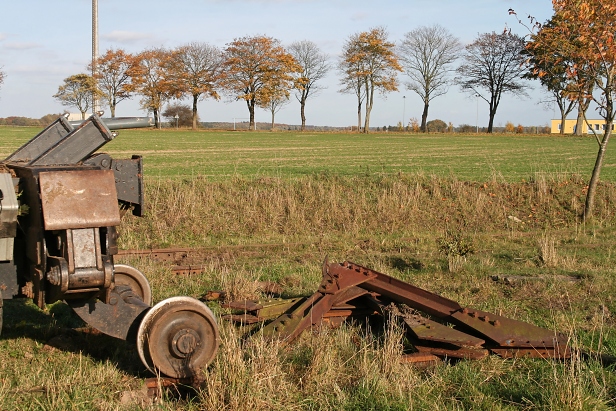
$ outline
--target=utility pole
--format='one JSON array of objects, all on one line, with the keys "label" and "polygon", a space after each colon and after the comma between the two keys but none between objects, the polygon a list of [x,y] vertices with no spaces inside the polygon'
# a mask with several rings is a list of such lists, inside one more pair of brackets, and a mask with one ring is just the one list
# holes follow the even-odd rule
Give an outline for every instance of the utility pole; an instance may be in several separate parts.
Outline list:
[{"label": "utility pole", "polygon": [[[98,44],[98,0],[92,0],[92,76],[95,80],[97,73]],[[97,113],[99,110],[99,105],[98,96],[96,92],[93,95],[92,113]]]},{"label": "utility pole", "polygon": [[405,123],[405,105],[406,97],[404,94],[403,99],[403,109],[402,126],[402,130],[404,131],[406,130]]}]

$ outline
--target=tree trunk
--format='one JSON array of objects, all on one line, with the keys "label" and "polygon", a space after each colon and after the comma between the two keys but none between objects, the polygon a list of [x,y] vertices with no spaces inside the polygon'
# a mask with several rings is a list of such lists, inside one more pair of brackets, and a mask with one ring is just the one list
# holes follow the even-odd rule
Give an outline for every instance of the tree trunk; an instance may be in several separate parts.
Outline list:
[{"label": "tree trunk", "polygon": [[84,120],[85,120],[86,112],[87,111],[81,111],[81,119]]},{"label": "tree trunk", "polygon": [[577,136],[581,136],[584,124],[584,113],[581,108],[578,108],[578,112],[576,124],[575,135]]},{"label": "tree trunk", "polygon": [[579,98],[578,101],[578,113],[576,125],[575,135],[582,137],[585,124],[585,120],[586,112],[590,104],[590,99]]},{"label": "tree trunk", "polygon": [[114,96],[113,100],[110,105],[110,110],[111,118],[115,118],[116,107],[117,103],[115,98]]},{"label": "tree trunk", "polygon": [[599,180],[601,170],[607,147],[611,134],[611,129],[613,122],[613,120],[606,122],[606,129],[600,145],[595,164],[589,184],[584,208],[583,219],[585,221],[592,218],[594,206],[596,191]]},{"label": "tree trunk", "polygon": [[369,133],[369,125],[371,109],[372,107],[367,104],[366,106],[366,110],[364,127],[363,133]]},{"label": "tree trunk", "polygon": [[492,133],[493,131],[493,124],[496,110],[491,108],[490,107],[489,118],[489,122],[488,126],[487,133]]},{"label": "tree trunk", "polygon": [[254,100],[246,100],[249,112],[249,130],[253,130],[255,125],[254,112],[255,108],[254,103],[255,105]]},{"label": "tree trunk", "polygon": [[367,88],[366,93],[366,111],[364,129],[363,133],[369,133],[369,129],[370,115],[373,104],[374,87],[375,86],[371,85],[370,89]]},{"label": "tree trunk", "polygon": [[361,112],[362,104],[361,100],[358,99],[358,109],[357,113],[358,117],[357,130],[359,133],[361,130]]},{"label": "tree trunk", "polygon": [[429,102],[425,102],[424,105],[421,122],[421,131],[425,133],[426,131],[427,133],[427,118],[428,114]]},{"label": "tree trunk", "polygon": [[197,129],[197,106],[199,95],[193,95],[192,115],[192,129],[195,130]]},{"label": "tree trunk", "polygon": [[306,99],[304,98],[302,98],[300,102],[301,122],[301,131],[304,131],[305,129],[306,118],[305,117],[305,103]]},{"label": "tree trunk", "polygon": [[561,119],[560,134],[563,135],[564,135],[565,131],[565,127],[566,117],[567,115],[564,110],[561,110]]},{"label": "tree trunk", "polygon": [[155,123],[155,128],[160,129],[161,127],[161,126],[158,113],[158,109],[154,109],[153,112],[154,119]]},{"label": "tree trunk", "polygon": [[273,131],[275,127],[275,112],[272,108],[271,113],[271,130]]}]

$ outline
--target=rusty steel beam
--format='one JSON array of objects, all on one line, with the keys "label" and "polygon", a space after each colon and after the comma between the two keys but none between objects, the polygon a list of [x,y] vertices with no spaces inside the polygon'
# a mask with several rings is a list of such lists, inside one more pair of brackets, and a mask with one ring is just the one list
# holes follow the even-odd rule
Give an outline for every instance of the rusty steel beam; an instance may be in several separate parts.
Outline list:
[{"label": "rusty steel beam", "polygon": [[489,339],[499,346],[504,348],[508,347],[541,349],[567,345],[566,337],[553,331],[549,330],[524,322],[469,308],[465,308],[452,314],[451,321],[459,325],[466,330],[471,330]]},{"label": "rusty steel beam", "polygon": [[[473,309],[462,307],[456,302],[386,275],[350,262],[331,264],[325,260],[322,270],[322,280],[317,292],[310,297],[295,301],[286,306],[278,305],[278,311],[286,310],[280,316],[262,328],[261,334],[269,338],[277,338],[286,343],[293,340],[308,328],[325,324],[332,326],[340,325],[348,318],[366,318],[377,315],[390,321],[392,317],[401,318],[408,331],[407,336],[418,352],[410,357],[405,357],[404,361],[415,362],[431,361],[432,356],[465,359],[482,359],[490,353],[506,358],[528,357],[541,358],[570,358],[571,351],[562,335],[534,325]],[[245,324],[264,320],[263,311],[265,307],[259,302],[241,301],[225,304],[224,307],[243,310],[245,314],[228,316],[228,318]]]},{"label": "rusty steel beam", "polygon": [[345,262],[341,265],[350,270],[366,272],[372,273],[373,279],[361,285],[361,288],[374,292],[389,298],[399,303],[404,304],[438,318],[447,318],[454,312],[462,308],[458,303],[402,281],[378,272],[369,269],[350,262]]}]

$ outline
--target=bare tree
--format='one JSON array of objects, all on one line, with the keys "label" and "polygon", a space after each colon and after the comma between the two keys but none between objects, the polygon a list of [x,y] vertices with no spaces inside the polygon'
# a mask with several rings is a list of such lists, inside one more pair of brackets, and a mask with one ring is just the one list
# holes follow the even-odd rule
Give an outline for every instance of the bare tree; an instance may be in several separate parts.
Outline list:
[{"label": "bare tree", "polygon": [[452,64],[458,57],[463,47],[459,40],[440,25],[436,25],[429,27],[423,26],[406,33],[398,48],[398,55],[406,75],[410,78],[410,82],[406,83],[406,87],[420,96],[424,104],[421,120],[421,130],[425,133],[429,106],[431,100],[446,93],[451,82],[448,74],[453,71]]},{"label": "bare tree", "polygon": [[304,131],[306,122],[305,111],[306,100],[311,96],[316,95],[323,87],[316,83],[324,77],[330,69],[328,62],[328,56],[320,51],[317,45],[311,41],[305,40],[292,43],[288,49],[289,53],[293,56],[301,68],[297,78],[295,86],[296,92],[295,96],[300,104],[301,122],[301,130]]},{"label": "bare tree", "polygon": [[[3,84],[6,77],[6,73],[0,70],[0,87]],[[2,68],[1,66],[0,69]]]},{"label": "bare tree", "polygon": [[[374,93],[378,91],[383,94],[397,90],[398,81],[395,74],[402,69],[394,52],[395,44],[389,41],[387,31],[381,26],[364,32],[350,36],[344,46],[339,68],[343,75],[342,82],[345,87],[342,91],[350,90],[356,87],[363,87],[366,102],[365,111],[364,134],[369,132],[370,115],[374,104]],[[360,93],[356,93],[361,107]]]},{"label": "bare tree", "polygon": [[205,43],[193,42],[181,47],[175,51],[172,63],[174,68],[173,75],[177,80],[174,85],[181,93],[192,97],[192,128],[197,129],[197,103],[205,98],[210,97],[218,100],[219,96],[216,89],[217,84],[221,77],[221,68],[223,60],[223,53],[216,47]]},{"label": "bare tree", "polygon": [[526,70],[525,57],[522,53],[525,47],[525,40],[520,36],[506,32],[499,34],[493,32],[480,34],[474,42],[466,46],[463,56],[464,62],[457,70],[458,76],[453,80],[460,85],[462,90],[481,98],[489,104],[489,116],[488,133],[492,133],[494,118],[503,93],[511,93],[518,96],[525,96],[529,85],[522,81],[522,76]]}]

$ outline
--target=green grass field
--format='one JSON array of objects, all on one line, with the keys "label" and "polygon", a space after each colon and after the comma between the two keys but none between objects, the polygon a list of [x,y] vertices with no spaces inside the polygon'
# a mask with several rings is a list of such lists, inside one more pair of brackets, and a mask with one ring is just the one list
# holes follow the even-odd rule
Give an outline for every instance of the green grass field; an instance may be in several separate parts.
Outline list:
[{"label": "green grass field", "polygon": [[[537,173],[590,175],[598,147],[595,140],[589,137],[556,136],[482,135],[435,134],[429,135],[400,134],[396,133],[350,134],[341,133],[201,132],[166,130],[149,130],[125,130],[113,141],[103,148],[114,157],[132,153],[144,155],[146,177],[179,178],[203,176],[214,179],[224,179],[231,176],[254,177],[264,176],[290,178],[317,173],[330,173],[347,176],[371,174],[422,173],[427,175],[452,176],[465,181],[484,181],[494,178],[512,181],[534,178]],[[0,155],[7,155],[36,134],[39,130],[32,128],[12,128],[0,127]],[[608,155],[603,171],[604,181],[616,181],[616,160]]]},{"label": "green grass field", "polygon": [[[616,356],[616,208],[616,162],[608,151],[593,222],[582,223],[578,218],[596,151],[596,142],[590,138],[501,135],[322,134],[127,130],[102,150],[120,159],[137,153],[144,156],[147,214],[143,219],[124,215],[120,229],[120,248],[203,247],[202,274],[182,276],[171,274],[171,266],[143,259],[115,259],[135,266],[145,273],[151,283],[155,302],[176,295],[199,297],[211,289],[224,289],[237,299],[264,297],[259,281],[274,281],[287,297],[312,295],[320,281],[322,260],[349,260],[412,283],[469,306],[529,322],[568,334],[571,346],[590,352],[589,359],[578,356],[567,362],[490,357],[480,361],[446,362],[424,371],[398,362],[406,340],[396,326],[379,336],[355,325],[305,334],[288,348],[263,340],[245,341],[236,327],[221,323],[222,344],[216,360],[206,372],[204,384],[186,395],[168,391],[154,404],[143,395],[143,379],[149,376],[130,344],[83,331],[83,325],[63,302],[42,311],[25,301],[7,301],[0,345],[0,410],[135,410],[139,409],[202,410],[613,410],[616,397],[614,366],[597,355]],[[36,129],[0,127],[0,155],[7,155],[37,133]],[[459,261],[439,251],[439,240],[459,236],[472,244],[474,252]],[[216,303],[209,303],[217,315],[224,312]]]}]

